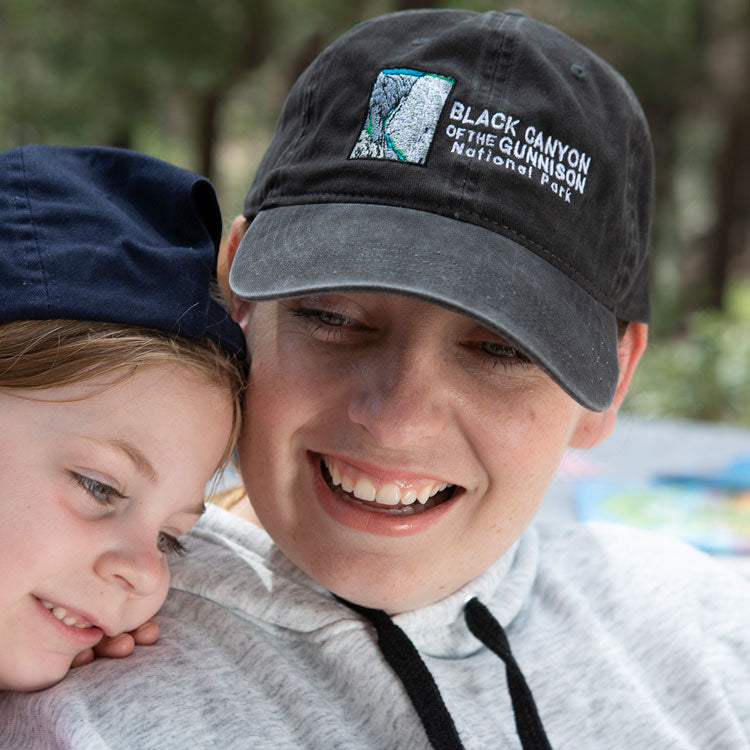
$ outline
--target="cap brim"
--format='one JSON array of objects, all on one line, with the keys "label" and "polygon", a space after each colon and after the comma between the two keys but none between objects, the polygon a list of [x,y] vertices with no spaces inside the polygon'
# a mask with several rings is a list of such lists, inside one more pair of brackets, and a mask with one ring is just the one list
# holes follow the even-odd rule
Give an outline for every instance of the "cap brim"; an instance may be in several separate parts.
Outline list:
[{"label": "cap brim", "polygon": [[619,376],[616,316],[570,278],[544,259],[506,236],[477,225],[426,212],[393,206],[355,203],[319,203],[264,209],[254,218],[240,244],[230,271],[230,287],[239,297],[251,300],[267,300],[345,290],[397,293],[419,298],[468,316],[502,335],[526,354],[575,400],[593,411],[603,411],[612,404]]}]

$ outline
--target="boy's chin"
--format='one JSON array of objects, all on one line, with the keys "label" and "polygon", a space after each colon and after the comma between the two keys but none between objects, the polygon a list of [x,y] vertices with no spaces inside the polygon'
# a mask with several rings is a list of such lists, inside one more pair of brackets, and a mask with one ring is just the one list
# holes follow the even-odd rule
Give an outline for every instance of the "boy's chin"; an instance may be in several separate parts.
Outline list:
[{"label": "boy's chin", "polygon": [[[381,610],[392,616],[419,609],[434,603],[450,595],[454,592],[436,582],[430,586],[402,583],[399,587],[390,586],[384,581],[384,586],[371,585],[364,587],[354,582],[343,582],[337,581],[335,585],[328,587],[331,592],[343,599],[354,604],[367,608]],[[465,581],[454,589],[455,591],[469,581]]]}]

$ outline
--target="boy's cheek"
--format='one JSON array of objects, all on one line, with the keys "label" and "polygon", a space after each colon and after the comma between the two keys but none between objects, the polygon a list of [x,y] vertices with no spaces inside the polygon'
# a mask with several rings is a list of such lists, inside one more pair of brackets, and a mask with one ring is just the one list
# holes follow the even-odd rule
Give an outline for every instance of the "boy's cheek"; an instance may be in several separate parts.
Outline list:
[{"label": "boy's cheek", "polygon": [[612,431],[615,425],[617,410],[612,408],[604,412],[600,413],[586,411],[580,418],[569,442],[569,447],[577,449],[588,449],[594,447],[604,441]]}]

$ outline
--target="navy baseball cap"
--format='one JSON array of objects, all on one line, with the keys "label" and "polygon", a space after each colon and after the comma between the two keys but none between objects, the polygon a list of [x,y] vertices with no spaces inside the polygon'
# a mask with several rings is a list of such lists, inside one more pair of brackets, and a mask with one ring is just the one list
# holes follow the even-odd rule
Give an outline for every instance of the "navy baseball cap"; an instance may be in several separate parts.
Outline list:
[{"label": "navy baseball cap", "polygon": [[242,358],[246,344],[240,328],[210,294],[222,228],[220,209],[211,183],[202,177],[152,157],[129,150],[100,147],[65,147],[29,145],[0,152],[0,321],[40,319],[68,319],[116,322],[160,330],[192,341],[208,337]]},{"label": "navy baseball cap", "polygon": [[648,321],[648,251],[652,206],[652,148],[646,119],[631,89],[613,68],[562,32],[516,11],[479,13],[462,10],[419,10],[389,14],[355,26],[323,52],[302,75],[289,94],[272,141],[246,197],[243,213],[251,221],[232,264],[229,283],[237,296],[254,301],[341,290],[391,292],[420,298],[464,314],[495,330],[532,359],[572,397],[591,410],[605,410],[613,400],[619,376],[617,320]]}]

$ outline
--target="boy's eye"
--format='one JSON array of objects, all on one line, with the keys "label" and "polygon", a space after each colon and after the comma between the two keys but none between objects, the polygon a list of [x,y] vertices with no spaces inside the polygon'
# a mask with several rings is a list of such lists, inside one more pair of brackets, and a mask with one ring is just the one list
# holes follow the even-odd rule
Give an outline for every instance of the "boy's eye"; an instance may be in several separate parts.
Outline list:
[{"label": "boy's eye", "polygon": [[102,505],[110,505],[114,499],[120,499],[124,497],[119,491],[110,486],[80,474],[74,474],[76,482],[85,489],[90,496],[98,503]]},{"label": "boy's eye", "polygon": [[324,324],[332,326],[343,326],[351,323],[352,321],[348,318],[340,314],[322,310],[317,312],[317,318]]},{"label": "boy's eye", "polygon": [[307,329],[315,339],[331,343],[346,343],[359,340],[359,336],[371,330],[357,319],[345,314],[322,308],[296,306],[290,309],[294,317],[302,319]]},{"label": "boy's eye", "polygon": [[294,310],[294,315],[305,319],[313,323],[321,323],[326,326],[337,327],[349,326],[355,324],[352,319],[344,315],[326,310],[301,308]]},{"label": "boy's eye", "polygon": [[158,536],[157,546],[160,552],[169,555],[171,554],[179,556],[184,556],[187,552],[187,548],[175,537],[164,532],[160,532]]},{"label": "boy's eye", "polygon": [[502,364],[506,366],[517,365],[527,366],[532,362],[526,356],[517,349],[505,343],[493,342],[479,342],[478,349],[490,357],[493,365]]},{"label": "boy's eye", "polygon": [[519,356],[519,352],[515,349],[505,344],[494,342],[482,342],[479,347],[486,353],[496,357],[515,357]]}]

